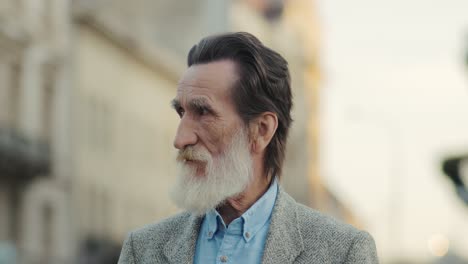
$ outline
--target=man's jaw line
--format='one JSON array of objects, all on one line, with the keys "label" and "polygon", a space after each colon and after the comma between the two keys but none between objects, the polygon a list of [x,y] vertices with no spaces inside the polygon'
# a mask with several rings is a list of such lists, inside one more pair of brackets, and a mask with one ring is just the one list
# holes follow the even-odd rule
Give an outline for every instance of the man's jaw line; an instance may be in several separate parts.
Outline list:
[{"label": "man's jaw line", "polygon": [[[246,193],[249,189],[254,180],[252,178],[249,183],[245,186],[243,190],[229,197],[227,197],[212,208],[208,209],[210,210],[214,209],[219,211],[221,209],[227,207],[232,210],[237,211],[241,210],[241,208],[245,207],[244,202],[245,196],[246,198]],[[207,177],[206,172],[207,161],[195,160],[185,159],[182,161],[180,161],[183,166],[196,166],[196,173],[189,176],[197,179],[202,179]]]},{"label": "man's jaw line", "polygon": [[186,158],[178,158],[178,160],[183,166],[187,166],[191,168],[195,168],[195,175],[192,176],[195,178],[202,178],[206,177],[206,170],[208,163],[208,161],[199,160]]}]

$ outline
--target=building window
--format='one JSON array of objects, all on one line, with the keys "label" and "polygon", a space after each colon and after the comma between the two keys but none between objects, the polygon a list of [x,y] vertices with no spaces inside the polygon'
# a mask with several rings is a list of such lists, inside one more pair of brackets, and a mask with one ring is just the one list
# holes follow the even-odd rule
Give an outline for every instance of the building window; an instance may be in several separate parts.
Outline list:
[{"label": "building window", "polygon": [[54,0],[43,0],[41,3],[40,11],[41,11],[38,15],[40,15],[39,20],[41,24],[40,26],[43,33],[46,37],[50,39],[54,37],[55,26],[54,22],[55,18],[57,15],[55,12],[55,8],[57,4]]},{"label": "building window", "polygon": [[52,235],[54,230],[53,229],[53,210],[51,206],[52,205],[46,204],[43,208],[42,214],[43,234],[43,238],[42,242],[43,248],[43,253],[44,261],[48,262],[52,259],[53,255],[52,256],[53,248],[53,237]]},{"label": "building window", "polygon": [[24,5],[23,0],[10,0],[10,4],[11,3],[13,4],[12,8],[14,13],[13,14],[17,17],[21,17],[23,15],[23,11]]},{"label": "building window", "polygon": [[9,107],[9,121],[11,127],[18,130],[19,124],[19,94],[21,79],[21,65],[17,63],[13,63],[9,66],[11,67],[10,85],[9,96],[10,94]]},{"label": "building window", "polygon": [[49,65],[44,65],[43,70],[43,85],[41,88],[43,89],[42,94],[43,98],[42,99],[42,109],[41,111],[42,115],[42,136],[47,140],[51,138],[51,133],[53,109],[54,83],[54,68]]},{"label": "building window", "polygon": [[4,127],[4,126],[8,126],[9,114],[9,103],[10,99],[9,96],[9,92],[11,89],[9,82],[10,76],[10,69],[8,64],[0,60],[0,129]]},{"label": "building window", "polygon": [[104,101],[97,98],[91,97],[85,97],[85,102],[82,107],[84,107],[82,112],[84,116],[85,141],[90,149],[98,151],[107,151],[110,149],[112,142],[112,126],[113,122],[111,108]]}]

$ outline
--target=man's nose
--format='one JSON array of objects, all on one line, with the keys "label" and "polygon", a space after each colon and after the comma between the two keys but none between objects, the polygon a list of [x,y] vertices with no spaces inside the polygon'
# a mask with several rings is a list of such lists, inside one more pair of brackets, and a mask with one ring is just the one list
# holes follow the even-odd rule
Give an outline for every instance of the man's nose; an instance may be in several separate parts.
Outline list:
[{"label": "man's nose", "polygon": [[183,116],[179,124],[174,141],[174,147],[177,149],[182,149],[190,145],[195,145],[197,141],[197,136],[195,132],[194,125],[194,123],[185,116]]}]

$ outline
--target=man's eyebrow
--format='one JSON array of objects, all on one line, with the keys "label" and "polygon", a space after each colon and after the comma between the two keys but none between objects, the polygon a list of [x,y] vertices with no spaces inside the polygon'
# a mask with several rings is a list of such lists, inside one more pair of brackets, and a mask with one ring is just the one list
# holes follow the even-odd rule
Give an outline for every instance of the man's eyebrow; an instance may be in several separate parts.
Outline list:
[{"label": "man's eyebrow", "polygon": [[195,98],[189,102],[189,107],[193,109],[206,108],[211,108],[208,102],[205,98]]},{"label": "man's eyebrow", "polygon": [[180,108],[181,106],[180,101],[177,99],[172,99],[170,103],[173,109],[174,108],[176,110]]},{"label": "man's eyebrow", "polygon": [[217,111],[214,109],[206,98],[193,98],[188,104],[188,108],[193,111],[196,111],[205,110],[216,116],[218,115]]},{"label": "man's eyebrow", "polygon": [[[188,102],[188,108],[192,111],[198,111],[202,109],[206,110],[212,113],[213,114],[217,115],[217,113],[210,104],[206,98],[194,98]],[[177,112],[182,107],[180,102],[178,99],[174,99],[172,100],[171,101],[171,105]]]}]

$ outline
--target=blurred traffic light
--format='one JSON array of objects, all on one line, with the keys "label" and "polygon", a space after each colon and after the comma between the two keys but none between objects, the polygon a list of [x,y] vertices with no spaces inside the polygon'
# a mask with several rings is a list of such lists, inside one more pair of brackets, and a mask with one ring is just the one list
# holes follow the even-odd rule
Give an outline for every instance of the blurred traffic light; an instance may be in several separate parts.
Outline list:
[{"label": "blurred traffic light", "polygon": [[468,155],[461,156],[451,157],[445,159],[442,163],[442,170],[447,177],[451,180],[455,187],[457,193],[460,198],[464,201],[467,206],[468,204],[468,192],[466,179],[467,175],[463,175],[467,173],[462,170],[464,162],[468,162]]}]

